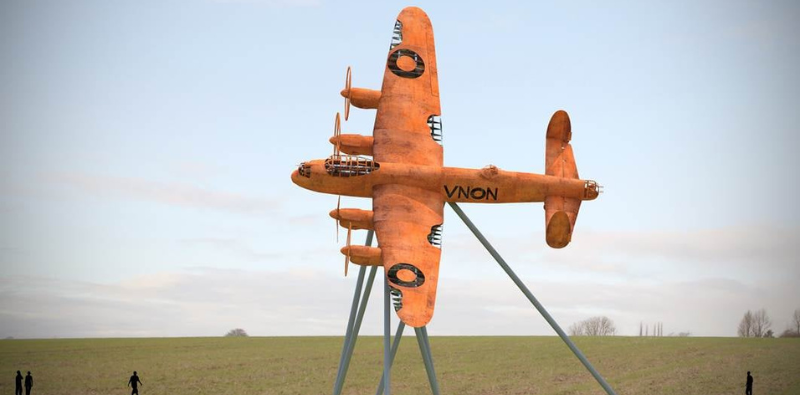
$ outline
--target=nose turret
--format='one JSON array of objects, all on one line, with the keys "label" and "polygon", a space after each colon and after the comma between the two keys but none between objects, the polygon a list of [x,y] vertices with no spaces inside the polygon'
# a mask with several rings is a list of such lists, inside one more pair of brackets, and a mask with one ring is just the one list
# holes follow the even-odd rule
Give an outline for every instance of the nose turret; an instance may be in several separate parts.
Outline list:
[{"label": "nose turret", "polygon": [[292,182],[301,187],[307,189],[311,189],[310,186],[312,171],[312,161],[308,162],[303,162],[299,164],[297,169],[292,172],[291,177]]}]

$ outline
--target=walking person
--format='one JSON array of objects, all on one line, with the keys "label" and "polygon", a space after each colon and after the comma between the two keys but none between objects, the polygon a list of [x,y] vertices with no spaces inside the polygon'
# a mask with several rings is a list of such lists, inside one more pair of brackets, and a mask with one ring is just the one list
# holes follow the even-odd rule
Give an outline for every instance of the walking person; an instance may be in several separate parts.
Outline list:
[{"label": "walking person", "polygon": [[15,377],[15,395],[22,395],[22,384],[23,378],[20,371],[17,371],[17,375]]},{"label": "walking person", "polygon": [[750,371],[747,372],[746,389],[746,395],[752,395],[753,378]]},{"label": "walking person", "polygon": [[25,395],[30,395],[31,393],[31,389],[33,385],[33,379],[29,370],[26,375],[24,384],[25,386]]},{"label": "walking person", "polygon": [[138,376],[136,371],[134,371],[132,376],[131,376],[127,385],[132,387],[132,391],[131,395],[139,395],[138,388],[139,384],[143,385]]}]

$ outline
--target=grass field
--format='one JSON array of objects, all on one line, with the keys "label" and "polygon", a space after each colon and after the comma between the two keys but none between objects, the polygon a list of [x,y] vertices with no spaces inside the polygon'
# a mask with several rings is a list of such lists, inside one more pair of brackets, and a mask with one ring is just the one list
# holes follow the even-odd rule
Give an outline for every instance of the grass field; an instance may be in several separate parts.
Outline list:
[{"label": "grass field", "polygon": [[[32,395],[95,394],[129,394],[126,383],[133,370],[137,370],[143,384],[141,395],[226,394],[329,394],[332,390],[342,343],[339,337],[299,337],[295,338],[196,338],[0,340],[0,394],[13,394],[13,377],[17,370],[31,371],[35,381]],[[754,395],[800,394],[800,339],[580,337],[574,340],[619,394],[744,394],[745,371],[752,370],[755,379]],[[557,337],[432,337],[430,341],[442,394],[603,394],[603,390]],[[375,394],[382,367],[381,337],[361,337],[358,342],[343,394]],[[406,336],[402,341],[392,375],[392,394],[431,394],[415,338]]]}]

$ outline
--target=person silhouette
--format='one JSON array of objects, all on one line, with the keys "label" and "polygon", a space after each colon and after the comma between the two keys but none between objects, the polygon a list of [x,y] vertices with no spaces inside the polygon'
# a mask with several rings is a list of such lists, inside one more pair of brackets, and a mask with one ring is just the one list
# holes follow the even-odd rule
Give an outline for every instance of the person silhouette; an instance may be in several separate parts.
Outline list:
[{"label": "person silhouette", "polygon": [[18,369],[16,377],[15,378],[15,395],[22,395],[22,386],[23,376],[22,376],[20,371]]},{"label": "person silhouette", "polygon": [[26,395],[30,395],[32,386],[33,386],[33,379],[30,371],[28,371],[24,382],[25,389],[25,393]]},{"label": "person silhouette", "polygon": [[132,387],[132,391],[131,395],[135,395],[134,394],[138,395],[139,394],[138,390],[138,386],[139,384],[143,385],[138,376],[136,371],[134,371],[132,376],[131,376],[129,380],[128,385]]},{"label": "person silhouette", "polygon": [[750,371],[747,372],[746,389],[746,395],[752,395],[753,378]]}]

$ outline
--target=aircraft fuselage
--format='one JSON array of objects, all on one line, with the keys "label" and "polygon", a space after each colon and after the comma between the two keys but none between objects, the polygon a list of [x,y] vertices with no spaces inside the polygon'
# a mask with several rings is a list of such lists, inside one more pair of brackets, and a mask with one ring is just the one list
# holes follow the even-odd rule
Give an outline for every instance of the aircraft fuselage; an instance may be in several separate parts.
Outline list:
[{"label": "aircraft fuselage", "polygon": [[594,200],[598,195],[597,185],[592,181],[529,173],[505,171],[493,166],[488,166],[482,169],[470,169],[450,167],[427,166],[393,163],[377,163],[364,159],[360,162],[341,160],[329,160],[314,160],[302,163],[292,174],[292,181],[299,186],[313,191],[337,195],[369,198],[373,196],[373,188],[378,185],[391,184],[402,185],[440,192],[446,202],[493,203],[544,202],[547,196],[560,196],[582,200]]}]

